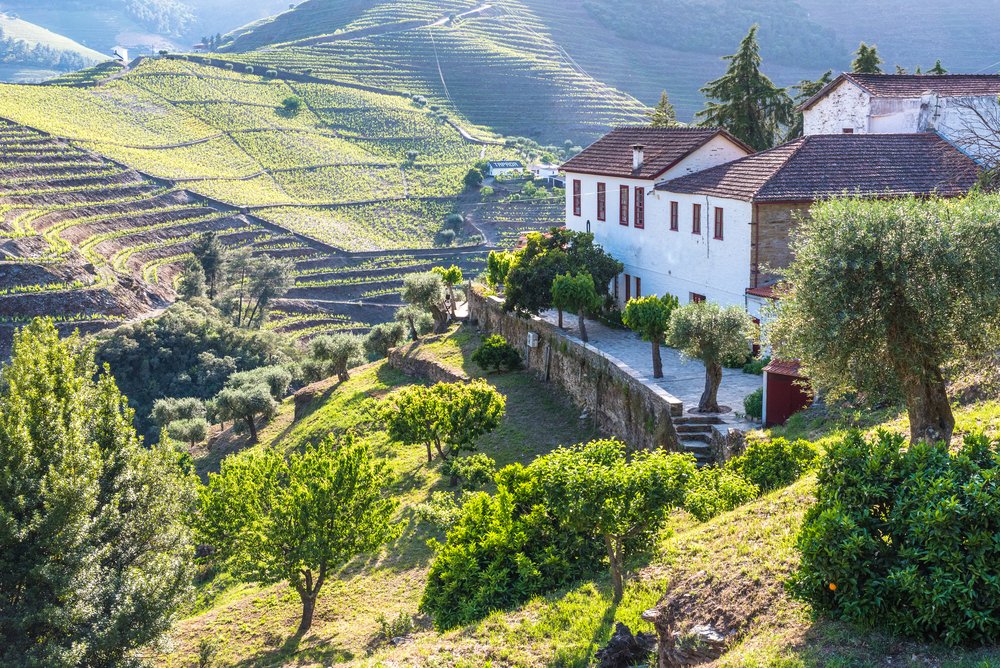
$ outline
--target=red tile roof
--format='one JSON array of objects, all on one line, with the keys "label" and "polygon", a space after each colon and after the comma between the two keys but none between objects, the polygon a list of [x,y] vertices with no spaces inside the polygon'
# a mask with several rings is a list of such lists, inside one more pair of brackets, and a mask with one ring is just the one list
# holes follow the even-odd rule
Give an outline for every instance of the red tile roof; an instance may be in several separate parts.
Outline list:
[{"label": "red tile roof", "polygon": [[803,104],[800,108],[807,109],[825,96],[845,80],[853,82],[874,97],[900,97],[904,98],[919,97],[928,92],[933,92],[943,97],[992,96],[1000,95],[1000,74],[951,74],[937,75],[927,74],[915,75],[843,73],[836,78]]},{"label": "red tile roof", "polygon": [[[617,127],[562,165],[564,171],[571,172],[644,179],[654,179],[715,137],[721,135],[744,148],[749,155],[753,150],[723,130],[714,128],[657,128],[646,126]],[[633,149],[634,145],[642,145],[644,149],[644,160],[640,170],[633,170]]]},{"label": "red tile roof", "polygon": [[959,196],[968,192],[977,181],[980,169],[973,160],[934,133],[901,134],[813,135],[796,139],[781,146],[712,168],[658,184],[656,189],[670,192],[711,195],[753,202],[797,201],[808,202],[840,195],[885,196],[922,195]]},{"label": "red tile roof", "polygon": [[778,299],[776,292],[776,284],[772,284],[770,285],[752,288],[747,288],[745,292],[748,295],[771,299]]},{"label": "red tile roof", "polygon": [[801,366],[800,362],[793,360],[789,361],[785,360],[773,360],[762,370],[770,374],[782,375],[797,378],[804,378],[801,372]]}]

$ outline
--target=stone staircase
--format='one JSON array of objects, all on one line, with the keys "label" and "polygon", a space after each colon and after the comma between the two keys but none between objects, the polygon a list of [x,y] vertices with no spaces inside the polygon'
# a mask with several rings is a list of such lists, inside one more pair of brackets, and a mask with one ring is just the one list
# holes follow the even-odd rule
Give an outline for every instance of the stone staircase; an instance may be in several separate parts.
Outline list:
[{"label": "stone staircase", "polygon": [[724,424],[724,420],[716,416],[692,416],[675,417],[673,421],[678,435],[681,452],[693,454],[699,467],[714,464],[714,457],[712,453],[711,445],[713,438],[713,426]]}]

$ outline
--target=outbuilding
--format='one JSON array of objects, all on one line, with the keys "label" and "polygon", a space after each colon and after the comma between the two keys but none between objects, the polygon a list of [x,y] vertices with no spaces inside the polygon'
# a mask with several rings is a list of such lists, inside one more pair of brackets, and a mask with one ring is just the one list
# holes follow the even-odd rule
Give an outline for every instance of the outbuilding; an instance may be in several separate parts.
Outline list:
[{"label": "outbuilding", "polygon": [[762,420],[764,427],[782,425],[794,414],[809,407],[813,402],[814,396],[807,386],[807,381],[802,374],[799,361],[773,360],[763,369],[763,407]]},{"label": "outbuilding", "polygon": [[525,171],[525,167],[523,163],[519,161],[492,161],[488,163],[488,176],[496,177],[498,176],[512,173]]}]

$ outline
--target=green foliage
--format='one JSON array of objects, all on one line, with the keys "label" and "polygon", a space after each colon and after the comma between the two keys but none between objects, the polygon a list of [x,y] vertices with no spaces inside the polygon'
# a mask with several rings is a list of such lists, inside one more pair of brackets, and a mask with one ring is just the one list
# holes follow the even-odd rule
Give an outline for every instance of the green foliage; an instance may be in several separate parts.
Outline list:
[{"label": "green foliage", "polygon": [[804,129],[804,117],[800,107],[832,81],[833,75],[831,70],[827,70],[818,80],[802,80],[791,88],[796,91],[793,100],[793,121],[787,132],[786,139],[793,139],[802,136]]},{"label": "green foliage", "polygon": [[861,399],[880,402],[906,400],[912,439],[948,439],[954,424],[944,379],[943,366],[956,359],[974,359],[979,353],[995,350],[1000,317],[1000,196],[975,194],[963,199],[838,199],[817,205],[799,227],[792,243],[794,261],[785,273],[789,284],[768,334],[778,356],[800,360],[814,388],[834,398],[857,393]]},{"label": "green foliage", "polygon": [[496,473],[496,462],[490,457],[483,453],[476,453],[464,456],[447,459],[442,467],[442,472],[446,475],[451,476],[453,483],[457,484],[464,490],[470,491],[491,483]]},{"label": "green foliage", "polygon": [[257,442],[257,421],[261,419],[268,421],[276,415],[278,403],[276,400],[284,396],[291,380],[291,374],[281,366],[269,366],[231,375],[224,388],[212,400],[212,412],[215,419],[221,421],[234,421],[239,430],[245,429],[250,435],[252,441]]},{"label": "green foliage", "polygon": [[491,186],[483,186],[480,190],[480,195],[484,200],[492,197],[495,193],[495,189]]},{"label": "green foliage", "polygon": [[585,316],[599,311],[603,301],[596,291],[593,278],[588,273],[582,273],[574,275],[568,273],[557,275],[553,281],[551,288],[552,303],[554,307],[560,310],[569,310],[578,313],[578,320],[581,340],[588,341],[585,325]]},{"label": "green foliage", "polygon": [[458,521],[461,515],[461,506],[453,493],[442,491],[434,491],[427,501],[416,505],[414,511],[419,520],[427,523],[440,530],[448,530]]},{"label": "green foliage", "polygon": [[724,57],[729,63],[728,69],[722,77],[708,83],[701,90],[709,100],[705,108],[697,113],[703,125],[723,127],[736,137],[756,150],[764,150],[775,146],[784,135],[783,128],[791,122],[792,105],[785,89],[775,86],[771,80],[760,71],[761,60],[757,40],[757,25],[753,25],[741,44],[736,54]]},{"label": "green foliage", "polygon": [[194,259],[186,264],[178,280],[177,291],[179,297],[183,299],[190,299],[200,297],[204,297],[206,293],[206,278],[205,273],[200,263]]},{"label": "green foliage", "polygon": [[660,128],[673,127],[680,125],[677,120],[676,113],[674,108],[670,101],[665,89],[661,94],[659,101],[654,109],[647,113],[651,126]]},{"label": "green foliage", "polygon": [[207,421],[204,417],[198,418],[187,418],[171,421],[166,428],[168,436],[172,439],[184,442],[190,444],[192,448],[198,443],[205,440],[208,433],[209,425]]},{"label": "green foliage", "polygon": [[706,521],[719,514],[733,509],[758,497],[760,493],[760,489],[737,472],[727,467],[708,466],[697,470],[690,480],[684,502],[684,508],[701,521]]},{"label": "green foliage", "polygon": [[397,347],[402,343],[406,335],[405,326],[400,322],[387,322],[373,326],[364,339],[363,348],[366,355],[371,359],[381,359],[387,357],[390,349]]},{"label": "green foliage", "polygon": [[304,105],[304,101],[298,95],[292,95],[284,99],[282,103],[282,108],[285,113],[293,116],[298,114],[302,109]]},{"label": "green foliage", "polygon": [[742,366],[743,373],[754,375],[763,375],[763,370],[771,361],[771,356],[766,355],[762,357],[755,357]]},{"label": "green foliage", "polygon": [[229,254],[226,260],[225,271],[226,288],[219,298],[220,312],[230,316],[236,326],[249,328],[261,326],[266,319],[270,307],[273,301],[283,296],[293,284],[293,264],[288,258],[278,258],[265,255],[254,255],[250,248],[243,248]]},{"label": "green foliage", "polygon": [[883,628],[922,640],[937,639],[952,645],[963,643],[991,644],[1000,639],[1000,548],[995,537],[1000,531],[1000,457],[997,443],[983,436],[968,436],[960,449],[952,453],[946,443],[915,443],[903,450],[904,438],[883,432],[868,440],[856,431],[831,445],[818,470],[817,504],[808,510],[797,542],[802,562],[791,582],[792,590],[820,612],[868,628]]},{"label": "green foliage", "polygon": [[430,387],[414,385],[405,387],[386,398],[379,407],[379,414],[385,425],[390,438],[408,445],[426,445],[428,464],[433,460],[432,446],[443,461],[463,451],[474,450],[479,437],[495,430],[500,424],[506,409],[506,398],[482,379],[467,383],[438,383]]},{"label": "green foliage", "polygon": [[651,294],[650,296],[629,300],[621,314],[621,322],[627,327],[638,333],[645,340],[651,342],[652,346],[654,377],[661,378],[663,374],[660,353],[660,347],[669,328],[670,318],[673,311],[678,308],[679,303],[677,298],[671,295],[660,297]]},{"label": "green foliage", "polygon": [[855,58],[852,62],[851,66],[853,73],[877,74],[882,73],[881,65],[883,61],[877,52],[876,46],[874,44],[870,46],[863,42],[861,42],[855,54]]},{"label": "green foliage", "polygon": [[764,493],[793,483],[812,467],[818,455],[816,447],[808,441],[802,440],[789,441],[783,438],[756,438],[748,437],[746,449],[742,455],[734,458],[727,462],[727,468],[737,473],[756,486]]},{"label": "green foliage", "polygon": [[486,280],[489,287],[493,289],[502,289],[505,284],[507,276],[514,261],[516,255],[512,252],[506,251],[491,251],[487,258]]},{"label": "green foliage", "polygon": [[415,625],[412,616],[404,612],[400,612],[396,618],[389,620],[384,614],[380,613],[376,619],[379,629],[376,635],[379,640],[384,641],[390,641],[395,638],[404,637],[415,631]]},{"label": "green foliage", "polygon": [[513,346],[509,344],[503,336],[495,334],[486,337],[472,355],[472,360],[478,364],[483,370],[501,371],[519,369],[522,363],[522,357],[519,351]]},{"label": "green foliage", "polygon": [[176,420],[200,418],[205,417],[205,406],[203,400],[193,397],[185,398],[165,398],[157,400],[153,405],[151,417],[157,427],[164,428],[171,422]]},{"label": "green foliage", "polygon": [[326,579],[357,555],[372,553],[399,534],[400,527],[392,523],[398,503],[385,494],[390,478],[386,464],[374,458],[368,446],[350,439],[339,443],[331,436],[315,446],[307,445],[285,457],[280,451],[270,448],[253,449],[223,459],[219,474],[210,474],[207,486],[202,489],[199,528],[205,541],[216,548],[216,555],[230,571],[249,581],[264,583],[287,581],[299,594],[304,608],[299,630],[304,632],[310,627],[316,600]]},{"label": "green foliage", "polygon": [[[360,336],[343,333],[315,337],[309,344],[309,353],[312,360],[319,362],[324,372],[329,371],[320,378],[336,374],[342,382],[348,380],[350,367],[360,365],[363,361],[362,354],[364,339]],[[313,377],[306,379],[310,382],[321,379]]]},{"label": "green foliage", "polygon": [[109,374],[96,372],[91,350],[75,335],[61,341],[52,320],[36,320],[15,335],[12,360],[0,373],[0,540],[0,664],[7,666],[125,666],[169,629],[175,613],[190,591],[193,550],[187,522],[194,505],[193,484],[178,468],[176,451],[161,447],[144,448],[133,427],[131,411]]},{"label": "green foliage", "polygon": [[744,412],[747,417],[758,420],[762,419],[763,411],[763,388],[757,388],[746,396],[743,403]]},{"label": "green foliage", "polygon": [[406,327],[410,338],[416,340],[420,336],[428,333],[433,330],[435,325],[433,317],[425,310],[419,306],[411,304],[400,308],[394,314],[395,319]]},{"label": "green foliage", "polygon": [[419,308],[430,314],[434,321],[435,332],[442,332],[447,325],[449,318],[449,313],[447,305],[447,289],[442,276],[438,273],[432,271],[422,273],[410,274],[404,277],[401,295],[403,300],[408,304]]},{"label": "green foliage", "polygon": [[481,172],[474,168],[470,168],[463,179],[463,186],[468,190],[472,190],[477,188],[483,183],[483,176]]},{"label": "green foliage", "polygon": [[943,67],[940,59],[937,59],[933,67],[927,71],[927,74],[934,75],[940,75],[947,74],[948,71]]},{"label": "green foliage", "polygon": [[206,400],[216,395],[233,373],[258,367],[286,357],[283,344],[274,333],[238,329],[203,299],[171,305],[161,316],[122,326],[97,338],[97,357],[99,362],[109,364],[119,386],[135,410],[137,427],[150,443],[156,438],[157,428],[148,418],[157,399],[164,397],[190,397]]}]

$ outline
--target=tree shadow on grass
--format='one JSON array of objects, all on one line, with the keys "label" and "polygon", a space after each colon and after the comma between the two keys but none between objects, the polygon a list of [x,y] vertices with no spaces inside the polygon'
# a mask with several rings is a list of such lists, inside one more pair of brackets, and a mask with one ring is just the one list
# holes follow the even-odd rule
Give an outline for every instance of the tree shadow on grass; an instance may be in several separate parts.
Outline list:
[{"label": "tree shadow on grass", "polygon": [[332,644],[322,643],[305,647],[301,647],[305,634],[297,631],[286,639],[280,646],[269,648],[264,648],[252,655],[233,665],[237,668],[261,668],[273,666],[299,666],[319,664],[328,665],[348,661],[354,658],[354,654],[350,651]]}]

